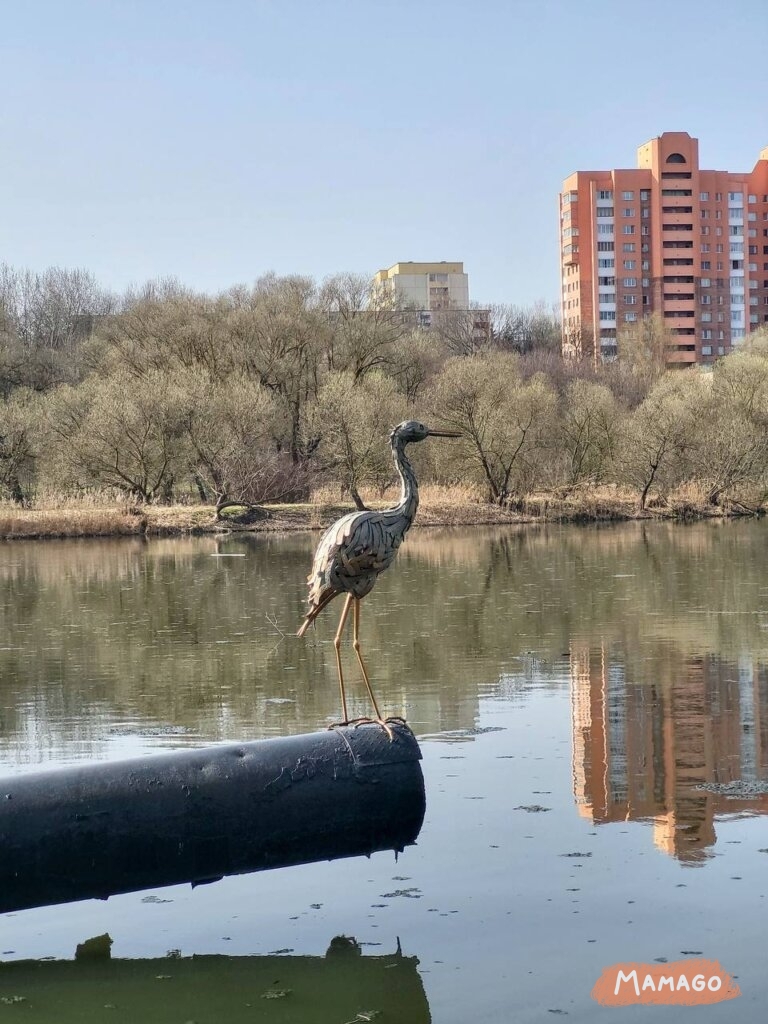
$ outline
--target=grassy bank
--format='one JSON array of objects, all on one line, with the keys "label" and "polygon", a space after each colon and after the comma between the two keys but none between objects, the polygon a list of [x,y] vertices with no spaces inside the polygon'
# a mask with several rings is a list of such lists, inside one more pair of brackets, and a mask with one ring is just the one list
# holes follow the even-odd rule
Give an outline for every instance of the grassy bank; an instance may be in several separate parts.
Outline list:
[{"label": "grassy bank", "polygon": [[[230,532],[281,532],[323,529],[340,516],[354,510],[353,504],[331,499],[329,492],[319,492],[309,504],[271,505],[250,513],[241,509],[231,509],[219,520],[212,506],[187,504],[135,506],[95,499],[47,501],[26,509],[10,503],[0,503],[0,540],[144,535],[165,536]],[[644,511],[639,509],[636,495],[613,488],[586,490],[567,495],[546,493],[531,496],[504,508],[484,503],[469,492],[426,487],[415,524],[419,527],[501,525],[540,522],[603,522],[639,519],[669,519],[724,518],[764,509],[732,503],[715,507],[706,505],[697,495],[683,494],[664,502],[657,501]],[[386,507],[396,501],[395,493],[379,498],[368,497],[370,507]]]}]

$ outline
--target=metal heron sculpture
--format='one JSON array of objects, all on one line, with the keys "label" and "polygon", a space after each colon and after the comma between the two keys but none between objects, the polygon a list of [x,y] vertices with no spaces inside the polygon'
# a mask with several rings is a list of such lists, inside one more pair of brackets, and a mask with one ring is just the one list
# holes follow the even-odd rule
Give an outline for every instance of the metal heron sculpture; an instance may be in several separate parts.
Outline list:
[{"label": "metal heron sculpture", "polygon": [[418,484],[412,467],[405,453],[406,444],[422,441],[431,436],[444,437],[460,437],[456,432],[432,430],[417,421],[410,420],[397,425],[389,435],[395,465],[401,481],[401,499],[393,508],[380,511],[369,510],[345,515],[328,529],[318,545],[309,577],[308,613],[297,634],[301,637],[324,608],[337,596],[344,592],[346,596],[334,642],[344,725],[349,724],[349,720],[340,651],[342,634],[351,608],[353,612],[353,646],[376,718],[356,721],[376,721],[392,736],[391,730],[381,715],[360,650],[359,633],[361,599],[370,593],[379,575],[391,565],[404,538],[414,519],[419,503]]}]

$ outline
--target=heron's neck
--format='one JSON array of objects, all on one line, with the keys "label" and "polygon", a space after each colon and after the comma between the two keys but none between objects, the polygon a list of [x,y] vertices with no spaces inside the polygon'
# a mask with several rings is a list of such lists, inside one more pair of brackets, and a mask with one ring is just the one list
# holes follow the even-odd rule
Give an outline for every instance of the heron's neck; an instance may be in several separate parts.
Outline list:
[{"label": "heron's neck", "polygon": [[415,516],[419,502],[419,494],[417,480],[412,467],[405,453],[405,444],[399,439],[392,441],[392,449],[395,466],[401,481],[401,492],[400,501],[394,510],[404,517],[406,523],[405,530],[409,528]]}]

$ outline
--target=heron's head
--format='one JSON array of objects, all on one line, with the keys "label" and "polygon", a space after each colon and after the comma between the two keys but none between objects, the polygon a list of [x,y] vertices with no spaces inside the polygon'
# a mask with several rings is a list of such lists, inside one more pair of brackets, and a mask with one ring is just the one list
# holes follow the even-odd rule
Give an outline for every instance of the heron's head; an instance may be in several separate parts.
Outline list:
[{"label": "heron's head", "polygon": [[456,432],[435,430],[429,428],[421,422],[413,420],[409,420],[401,423],[394,428],[390,435],[390,441],[393,445],[398,442],[405,444],[415,442],[422,441],[431,436],[442,437],[457,437],[462,436]]}]

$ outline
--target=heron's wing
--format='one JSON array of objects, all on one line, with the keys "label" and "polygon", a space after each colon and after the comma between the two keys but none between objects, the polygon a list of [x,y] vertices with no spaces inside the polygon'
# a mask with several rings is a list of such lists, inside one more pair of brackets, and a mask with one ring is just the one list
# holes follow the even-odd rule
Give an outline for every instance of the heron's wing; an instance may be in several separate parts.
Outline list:
[{"label": "heron's wing", "polygon": [[338,520],[330,526],[321,539],[316,550],[311,571],[308,577],[308,582],[312,583],[319,573],[324,573],[330,566],[339,549],[347,542],[354,527],[355,520],[367,513],[351,513]]},{"label": "heron's wing", "polygon": [[383,514],[374,512],[361,514],[359,521],[351,524],[351,528],[337,552],[344,572],[352,575],[359,575],[382,572],[393,562],[402,538],[402,531],[392,527]]}]

